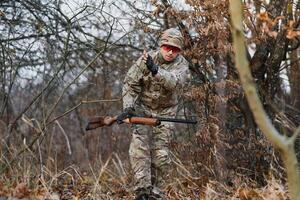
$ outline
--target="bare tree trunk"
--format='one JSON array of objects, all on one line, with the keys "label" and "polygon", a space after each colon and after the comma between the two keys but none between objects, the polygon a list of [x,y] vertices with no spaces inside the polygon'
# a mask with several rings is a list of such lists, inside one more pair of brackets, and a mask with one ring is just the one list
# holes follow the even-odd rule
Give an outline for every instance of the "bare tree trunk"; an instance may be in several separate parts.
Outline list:
[{"label": "bare tree trunk", "polygon": [[300,86],[299,88],[300,82],[300,62],[298,58],[299,58],[300,54],[300,49],[298,49],[290,54],[291,58],[291,65],[287,72],[289,80],[290,88],[290,96],[291,100],[290,104],[294,107],[299,109],[300,107]]},{"label": "bare tree trunk", "polygon": [[295,140],[298,135],[300,131],[300,127],[297,129],[292,137],[288,137],[283,135],[278,132],[272,124],[263,107],[258,95],[254,81],[249,68],[249,64],[246,57],[245,43],[243,30],[242,19],[242,4],[240,0],[230,0],[230,7],[232,26],[232,33],[234,41],[235,63],[239,73],[241,82],[247,98],[250,107],[253,113],[256,122],[259,127],[262,131],[273,144],[280,150],[285,166],[287,170],[288,181],[288,185],[290,190],[290,196],[292,200],[299,199],[300,193],[300,179],[299,168],[294,147]]}]

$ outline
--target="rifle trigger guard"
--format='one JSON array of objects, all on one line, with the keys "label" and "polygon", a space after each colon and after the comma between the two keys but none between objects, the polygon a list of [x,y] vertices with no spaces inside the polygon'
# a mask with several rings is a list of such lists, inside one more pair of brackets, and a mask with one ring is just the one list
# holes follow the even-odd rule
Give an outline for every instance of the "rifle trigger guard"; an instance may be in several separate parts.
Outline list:
[{"label": "rifle trigger guard", "polygon": [[157,126],[161,125],[161,121],[159,120],[157,120],[155,126]]}]

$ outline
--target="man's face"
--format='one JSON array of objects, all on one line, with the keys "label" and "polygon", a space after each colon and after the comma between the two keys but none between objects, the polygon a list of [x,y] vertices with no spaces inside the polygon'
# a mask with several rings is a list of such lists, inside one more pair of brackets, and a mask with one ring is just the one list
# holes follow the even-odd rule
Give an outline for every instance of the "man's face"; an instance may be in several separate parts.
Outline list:
[{"label": "man's face", "polygon": [[160,50],[161,54],[164,59],[165,60],[169,62],[174,60],[177,57],[181,50],[178,48],[173,46],[167,45],[162,45],[160,48]]}]

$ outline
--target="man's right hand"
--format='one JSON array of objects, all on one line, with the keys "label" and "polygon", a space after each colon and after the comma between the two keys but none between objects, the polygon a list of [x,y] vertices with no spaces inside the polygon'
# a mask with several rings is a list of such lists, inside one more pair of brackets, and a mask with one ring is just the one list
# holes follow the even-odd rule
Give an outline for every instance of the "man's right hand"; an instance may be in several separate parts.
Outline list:
[{"label": "man's right hand", "polygon": [[151,75],[154,76],[158,73],[158,65],[155,64],[151,56],[144,50],[143,54],[143,58],[142,58],[144,63],[149,71],[153,74]]},{"label": "man's right hand", "polygon": [[117,123],[120,124],[124,123],[123,120],[129,118],[130,118],[136,115],[135,112],[134,108],[130,107],[126,108],[125,108],[123,112],[121,114],[117,116]]},{"label": "man's right hand", "polygon": [[145,63],[148,69],[152,74],[152,76],[155,76],[158,72],[158,65],[155,64],[151,56],[149,54],[147,57],[146,63]]}]

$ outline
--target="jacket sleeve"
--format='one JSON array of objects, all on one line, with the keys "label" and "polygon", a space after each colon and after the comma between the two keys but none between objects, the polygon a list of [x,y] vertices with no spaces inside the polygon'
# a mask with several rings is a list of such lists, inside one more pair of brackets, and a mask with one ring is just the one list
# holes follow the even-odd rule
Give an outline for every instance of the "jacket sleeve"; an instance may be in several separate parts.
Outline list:
[{"label": "jacket sleeve", "polygon": [[176,66],[173,70],[169,71],[166,70],[162,68],[159,68],[158,72],[160,80],[161,81],[162,81],[165,88],[169,90],[178,90],[184,87],[184,86],[190,79],[190,74],[187,61],[183,61],[176,65]]},{"label": "jacket sleeve", "polygon": [[133,107],[136,100],[142,89],[141,86],[141,80],[145,71],[145,67],[142,63],[142,59],[140,57],[137,62],[130,67],[129,71],[128,71],[124,80],[124,84],[122,90],[123,104],[123,108],[132,107]]}]

